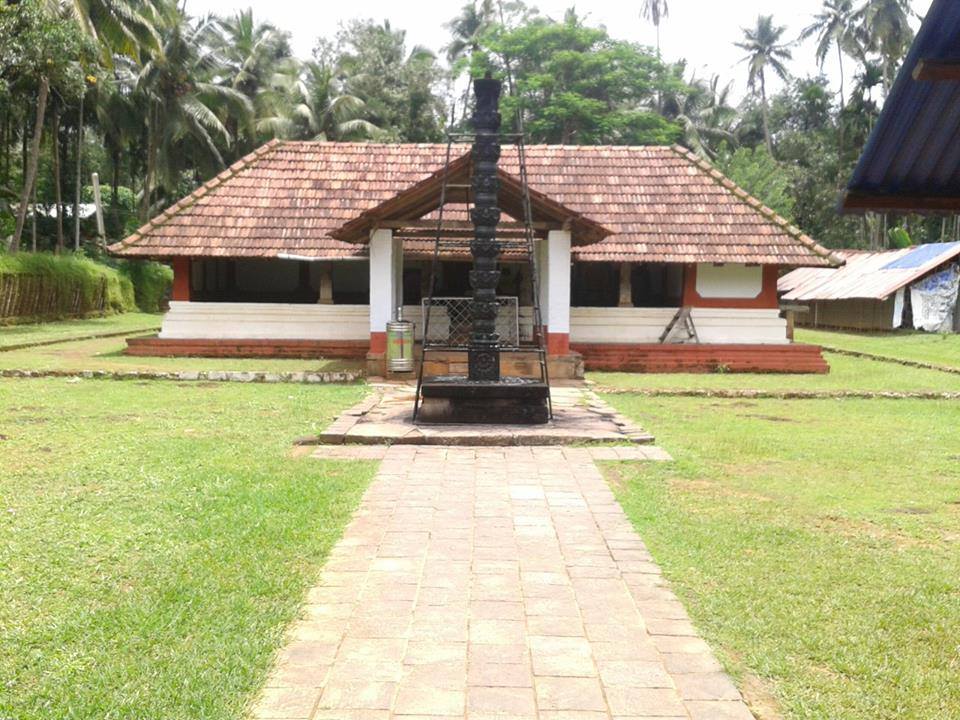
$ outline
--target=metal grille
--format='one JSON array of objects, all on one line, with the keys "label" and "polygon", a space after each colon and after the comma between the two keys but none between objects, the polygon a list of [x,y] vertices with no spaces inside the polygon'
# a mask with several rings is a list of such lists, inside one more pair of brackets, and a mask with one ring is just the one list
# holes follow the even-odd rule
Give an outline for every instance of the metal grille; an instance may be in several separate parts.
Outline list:
[{"label": "metal grille", "polygon": [[[423,318],[429,318],[423,345],[457,348],[468,347],[472,325],[470,310],[471,299],[459,297],[435,297],[422,300]],[[498,297],[499,309],[496,324],[496,330],[499,335],[501,347],[512,348],[520,347],[518,297]]]}]

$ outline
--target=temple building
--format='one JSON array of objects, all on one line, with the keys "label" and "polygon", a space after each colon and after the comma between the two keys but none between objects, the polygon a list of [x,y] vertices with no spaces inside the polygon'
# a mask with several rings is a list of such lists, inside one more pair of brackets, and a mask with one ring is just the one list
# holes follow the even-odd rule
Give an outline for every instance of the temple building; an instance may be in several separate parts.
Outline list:
[{"label": "temple building", "polygon": [[[445,186],[442,234],[470,233],[470,147],[454,145],[447,164],[447,145],[272,141],[242,159],[109,249],[117,256],[170,261],[175,273],[173,296],[158,337],[130,340],[128,353],[162,355],[366,358],[370,374],[385,373],[386,326],[398,313],[420,325]],[[792,343],[778,304],[777,281],[782,272],[799,267],[836,267],[844,262],[691,153],[680,147],[527,146],[526,166],[537,251],[540,297],[553,377],[578,377],[586,370],[827,372],[819,347]],[[501,318],[521,340],[533,338],[530,276],[506,254],[497,296],[513,299],[515,310]],[[521,233],[524,201],[516,148],[505,148],[499,171],[503,234]],[[469,295],[469,256],[442,254],[434,298],[461,298]]]}]

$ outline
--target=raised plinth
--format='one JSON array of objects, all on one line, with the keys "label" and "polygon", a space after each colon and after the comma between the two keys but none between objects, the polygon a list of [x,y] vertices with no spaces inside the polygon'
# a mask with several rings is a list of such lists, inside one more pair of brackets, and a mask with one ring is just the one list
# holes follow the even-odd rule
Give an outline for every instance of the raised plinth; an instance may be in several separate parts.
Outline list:
[{"label": "raised plinth", "polygon": [[505,377],[498,381],[474,381],[462,376],[441,376],[425,380],[422,386],[422,399],[417,422],[424,424],[484,424],[537,425],[549,423],[549,388],[545,383],[527,378]]}]

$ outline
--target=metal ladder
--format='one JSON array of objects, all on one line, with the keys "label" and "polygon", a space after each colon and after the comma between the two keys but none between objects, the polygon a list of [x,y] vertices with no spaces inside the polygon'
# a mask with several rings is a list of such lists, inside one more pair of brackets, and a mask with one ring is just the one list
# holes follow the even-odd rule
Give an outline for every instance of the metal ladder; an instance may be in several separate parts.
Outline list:
[{"label": "metal ladder", "polygon": [[[500,140],[503,145],[511,144],[517,147],[519,174],[522,190],[523,220],[523,237],[516,237],[514,232],[508,237],[497,237],[501,253],[512,251],[524,254],[531,278],[534,347],[524,347],[518,341],[518,347],[501,347],[499,352],[533,352],[537,354],[541,381],[549,387],[549,374],[547,356],[547,341],[544,333],[540,297],[539,265],[536,254],[524,139],[524,133],[500,133]],[[428,353],[465,350],[463,346],[452,347],[448,344],[436,344],[429,341],[430,315],[432,311],[435,288],[440,260],[441,250],[470,253],[470,238],[444,238],[443,220],[449,189],[463,189],[469,193],[471,185],[450,184],[450,169],[453,144],[472,143],[476,136],[468,133],[447,133],[447,144],[431,267],[427,302],[423,320],[423,343],[418,375],[413,417],[416,421],[422,401],[422,389]],[[548,411],[551,421],[553,417],[552,399],[548,393]]]}]

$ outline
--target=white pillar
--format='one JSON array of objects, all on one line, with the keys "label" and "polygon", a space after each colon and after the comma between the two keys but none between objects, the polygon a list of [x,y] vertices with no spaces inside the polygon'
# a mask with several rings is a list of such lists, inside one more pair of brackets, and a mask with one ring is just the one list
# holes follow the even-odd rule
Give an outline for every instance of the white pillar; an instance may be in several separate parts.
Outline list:
[{"label": "white pillar", "polygon": [[395,309],[398,303],[398,298],[402,298],[402,241],[393,239],[392,229],[378,229],[371,232],[369,248],[369,291],[370,299],[369,314],[372,352],[383,352],[386,347],[386,324],[395,317]]},{"label": "white pillar", "polygon": [[548,286],[549,265],[548,250],[548,240],[535,240],[536,263],[538,274],[538,278],[539,302],[541,310],[541,318],[544,325],[549,325],[549,309]]},{"label": "white pillar", "polygon": [[548,233],[547,242],[546,283],[546,323],[548,327],[548,347],[551,354],[564,355],[569,352],[571,281],[571,232],[563,230],[553,230]]}]

